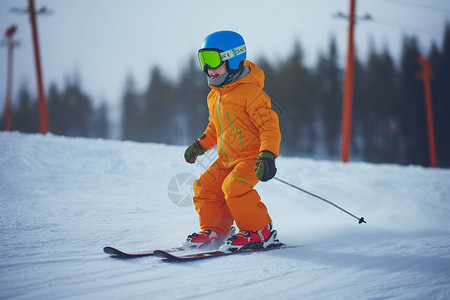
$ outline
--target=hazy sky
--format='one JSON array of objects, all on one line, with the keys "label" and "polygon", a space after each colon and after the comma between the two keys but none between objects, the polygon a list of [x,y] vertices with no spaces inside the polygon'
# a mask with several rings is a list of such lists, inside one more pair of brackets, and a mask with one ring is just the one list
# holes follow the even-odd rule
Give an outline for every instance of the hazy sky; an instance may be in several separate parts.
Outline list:
[{"label": "hazy sky", "polygon": [[[262,56],[274,63],[282,60],[292,52],[295,41],[299,40],[305,52],[305,60],[309,66],[314,65],[320,52],[326,52],[332,35],[337,39],[340,61],[343,66],[347,49],[347,37],[348,21],[332,17],[338,12],[348,14],[350,0],[258,0],[241,1],[185,0],[35,0],[36,8],[47,7],[54,14],[38,16],[38,24],[45,89],[54,81],[62,90],[66,78],[79,71],[83,89],[97,101],[105,100],[115,105],[119,104],[124,88],[126,74],[131,73],[136,80],[139,90],[143,91],[149,81],[150,70],[155,66],[159,66],[167,78],[178,79],[181,69],[185,68],[189,59],[194,58],[203,38],[211,32],[227,29],[240,32],[246,41],[248,52],[247,59],[254,60]],[[357,24],[355,37],[358,56],[365,58],[372,40],[378,50],[387,47],[396,60],[401,53],[402,36],[406,35],[418,37],[422,51],[427,54],[433,41],[441,46],[446,22],[450,22],[450,0],[357,0],[356,10],[359,17],[369,13],[374,21],[361,21]],[[0,0],[0,29],[2,36],[10,25],[17,24],[18,30],[14,38],[21,43],[14,53],[14,91],[16,95],[20,85],[26,84],[33,93],[36,89],[35,70],[29,16],[12,13],[11,8],[27,8],[28,0]],[[0,47],[0,111],[3,112],[6,95],[6,73],[7,47]]]}]

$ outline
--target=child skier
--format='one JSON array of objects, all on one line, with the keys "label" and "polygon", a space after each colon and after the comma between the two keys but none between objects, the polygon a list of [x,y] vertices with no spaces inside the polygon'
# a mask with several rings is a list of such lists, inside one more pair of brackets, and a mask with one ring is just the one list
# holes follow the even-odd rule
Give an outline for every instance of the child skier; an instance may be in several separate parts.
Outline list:
[{"label": "child skier", "polygon": [[[254,187],[258,182],[272,179],[276,174],[275,160],[278,155],[281,136],[277,114],[271,108],[271,99],[263,92],[264,80],[264,73],[259,67],[246,59],[246,45],[241,35],[232,31],[219,31],[209,35],[204,39],[198,54],[201,67],[207,76],[207,80],[211,90],[207,98],[209,114],[209,123],[202,136],[186,149],[184,156],[187,163],[194,163],[198,157],[217,144],[219,158],[194,183],[194,204],[199,217],[201,231],[188,236],[182,246],[191,248],[202,247],[208,245],[222,245],[219,250],[228,251],[237,251],[250,248],[264,247],[273,242],[277,232],[272,227],[271,219],[266,208]],[[234,235],[230,229],[234,221],[241,231]]]}]

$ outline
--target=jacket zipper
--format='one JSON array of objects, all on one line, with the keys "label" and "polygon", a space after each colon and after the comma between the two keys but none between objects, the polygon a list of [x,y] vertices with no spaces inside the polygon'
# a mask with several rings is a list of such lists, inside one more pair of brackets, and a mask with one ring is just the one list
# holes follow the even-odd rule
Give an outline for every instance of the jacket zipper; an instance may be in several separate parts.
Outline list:
[{"label": "jacket zipper", "polygon": [[227,156],[228,160],[226,167],[228,167],[231,161],[231,160],[230,156],[226,153],[224,146],[224,138],[225,130],[221,120],[220,113],[220,104],[221,96],[222,96],[220,93],[217,105],[217,109],[218,117],[219,124],[221,128],[221,133],[222,148],[222,152]]}]

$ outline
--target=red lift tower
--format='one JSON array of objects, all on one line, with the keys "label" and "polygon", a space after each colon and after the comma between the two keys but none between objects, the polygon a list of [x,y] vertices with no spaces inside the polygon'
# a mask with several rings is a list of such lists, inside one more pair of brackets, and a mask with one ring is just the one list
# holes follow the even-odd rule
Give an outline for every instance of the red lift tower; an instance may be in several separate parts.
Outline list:
[{"label": "red lift tower", "polygon": [[7,80],[6,99],[4,116],[5,118],[4,131],[12,131],[12,96],[13,62],[13,53],[14,47],[18,46],[19,42],[13,40],[13,37],[17,30],[17,26],[13,25],[6,30],[5,35],[7,38],[6,44],[8,48],[8,59],[7,76]]},{"label": "red lift tower", "polygon": [[32,29],[32,33],[34,48],[34,52],[36,68],[37,83],[39,100],[39,109],[40,129],[42,134],[46,134],[50,131],[47,105],[44,91],[42,75],[40,56],[39,47],[38,34],[36,18],[36,12],[34,4],[34,0],[29,0],[29,12]]},{"label": "red lift tower", "polygon": [[422,70],[416,73],[416,78],[423,81],[424,87],[425,96],[426,112],[427,123],[429,148],[430,166],[434,168],[438,167],[437,166],[437,160],[435,142],[434,127],[432,107],[430,79],[433,75],[430,62],[420,54],[417,56],[417,60],[421,66]]}]

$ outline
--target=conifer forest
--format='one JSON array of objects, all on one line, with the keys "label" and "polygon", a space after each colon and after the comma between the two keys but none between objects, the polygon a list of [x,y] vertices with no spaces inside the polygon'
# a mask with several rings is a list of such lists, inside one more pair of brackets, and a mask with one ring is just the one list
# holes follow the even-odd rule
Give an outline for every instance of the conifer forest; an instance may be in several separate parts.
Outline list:
[{"label": "conifer forest", "polygon": [[[394,60],[388,49],[378,50],[373,47],[365,60],[356,57],[353,105],[351,160],[356,160],[377,163],[430,166],[423,82],[415,76],[421,70],[416,58],[420,49],[417,38],[405,36],[402,42],[402,52],[399,59]],[[328,49],[323,49],[314,67],[306,67],[301,42],[296,42],[288,57],[280,58],[276,64],[266,57],[262,57],[253,62],[263,69],[266,77],[264,91],[271,97],[273,108],[279,115],[282,138],[280,155],[338,160],[340,151],[342,94],[344,69],[337,59],[346,49],[338,49],[334,38],[330,38]],[[202,134],[208,122],[206,97],[210,89],[207,85],[205,77],[193,55],[183,68],[183,73],[177,81],[166,79],[163,68],[157,66],[150,70],[149,81],[146,90],[138,90],[133,75],[124,76],[124,88],[121,103],[120,139],[127,140],[182,145],[187,145]],[[93,99],[84,91],[78,75],[67,80],[63,88],[59,88],[51,82],[46,90],[51,134],[98,138],[111,138],[111,123],[107,104],[95,105]],[[431,63],[432,70],[431,87],[437,158],[438,167],[450,168],[450,25],[447,24],[441,47],[432,44],[429,53],[422,53]],[[39,133],[37,96],[24,85],[14,102],[12,129],[28,133]],[[4,117],[2,113],[0,127],[3,131]]]}]

